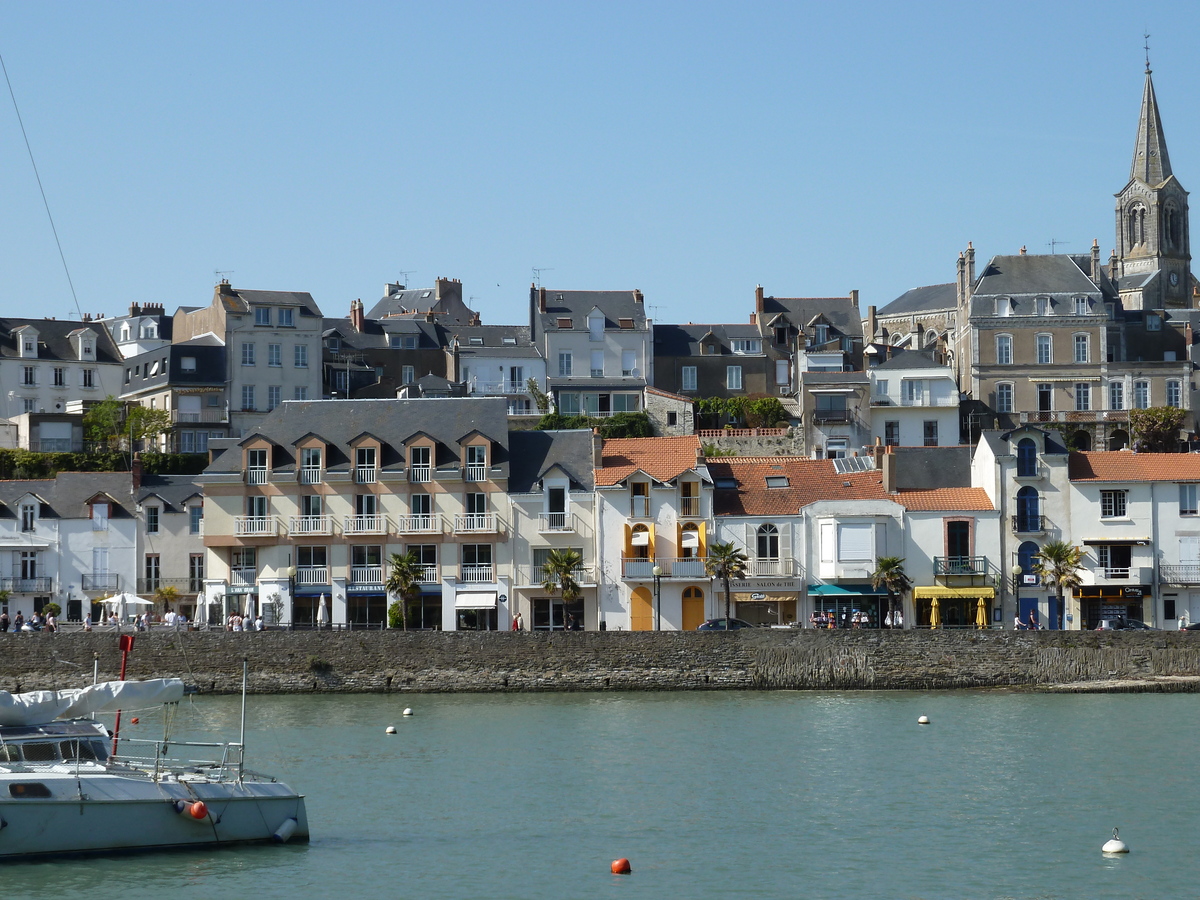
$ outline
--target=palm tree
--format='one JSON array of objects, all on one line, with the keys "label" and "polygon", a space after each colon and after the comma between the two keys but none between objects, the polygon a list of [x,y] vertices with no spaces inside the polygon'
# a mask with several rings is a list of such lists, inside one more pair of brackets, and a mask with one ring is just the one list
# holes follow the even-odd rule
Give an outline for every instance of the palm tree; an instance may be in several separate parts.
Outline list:
[{"label": "palm tree", "polygon": [[877,557],[875,570],[871,575],[872,587],[876,589],[883,587],[887,590],[888,598],[888,621],[892,623],[896,622],[895,603],[897,596],[902,596],[904,592],[911,587],[911,582],[904,570],[904,558],[896,557]]},{"label": "palm tree", "polygon": [[567,624],[566,606],[576,600],[580,594],[580,588],[574,577],[582,563],[582,556],[580,552],[570,548],[558,550],[550,550],[542,567],[543,588],[552,594],[557,590],[560,594],[564,609],[563,623],[565,628]]},{"label": "palm tree", "polygon": [[1084,549],[1061,539],[1046,543],[1034,557],[1033,571],[1047,583],[1055,586],[1058,602],[1058,628],[1062,630],[1064,610],[1064,590],[1076,587],[1082,582],[1079,573],[1083,566]]},{"label": "palm tree", "polygon": [[708,552],[704,565],[707,575],[712,578],[720,578],[725,594],[725,630],[729,630],[729,621],[731,613],[730,579],[741,579],[746,576],[748,557],[731,542],[727,543],[717,542],[709,545]]},{"label": "palm tree", "polygon": [[407,631],[407,603],[416,592],[414,588],[419,584],[425,568],[418,562],[416,554],[411,551],[406,554],[391,553],[389,560],[390,571],[384,586],[388,593],[397,595],[399,599],[389,607],[389,625],[394,627],[393,621],[396,617],[400,620],[403,630]]}]

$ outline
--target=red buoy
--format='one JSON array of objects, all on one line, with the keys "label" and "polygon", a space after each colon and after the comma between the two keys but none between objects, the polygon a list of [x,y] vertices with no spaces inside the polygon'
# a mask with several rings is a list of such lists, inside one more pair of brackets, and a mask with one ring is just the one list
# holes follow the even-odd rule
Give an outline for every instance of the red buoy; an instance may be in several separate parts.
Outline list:
[{"label": "red buoy", "polygon": [[135,725],[139,723],[139,718],[134,716],[131,720],[131,724]]},{"label": "red buoy", "polygon": [[614,860],[611,865],[611,870],[613,874],[631,874],[631,866],[630,861],[626,858],[619,858],[621,859]]},{"label": "red buoy", "polygon": [[197,800],[189,808],[189,812],[196,820],[201,820],[207,817],[208,811],[205,802]]}]

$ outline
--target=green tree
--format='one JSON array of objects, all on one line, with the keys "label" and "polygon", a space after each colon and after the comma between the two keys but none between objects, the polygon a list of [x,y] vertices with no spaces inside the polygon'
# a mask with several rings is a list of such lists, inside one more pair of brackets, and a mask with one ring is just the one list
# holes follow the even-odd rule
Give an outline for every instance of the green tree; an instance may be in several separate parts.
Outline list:
[{"label": "green tree", "polygon": [[83,422],[86,439],[94,443],[115,447],[123,433],[125,410],[124,404],[109,394],[105,399],[91,407],[84,415]]},{"label": "green tree", "polygon": [[731,614],[731,596],[730,581],[745,578],[747,571],[748,557],[731,542],[727,543],[716,542],[709,545],[707,558],[705,560],[705,570],[709,577],[721,579],[725,595],[725,629],[729,630],[729,621]]},{"label": "green tree", "polygon": [[1133,449],[1142,452],[1177,452],[1180,444],[1179,433],[1186,415],[1185,410],[1172,407],[1153,407],[1145,409],[1133,409],[1129,411],[1129,417],[1131,429],[1131,441]]},{"label": "green tree", "polygon": [[602,437],[607,438],[650,437],[655,436],[647,412],[619,412],[601,421],[600,427]]},{"label": "green tree", "polygon": [[559,592],[564,608],[564,625],[566,621],[566,607],[580,597],[580,587],[575,578],[582,563],[582,555],[577,551],[569,548],[552,550],[547,554],[547,558],[542,567],[542,588],[551,594]]},{"label": "green tree", "polygon": [[180,595],[178,588],[173,585],[160,585],[156,590],[154,594],[154,598],[156,602],[162,605],[164,613],[178,603]]},{"label": "green tree", "polygon": [[411,551],[406,554],[391,553],[389,560],[389,574],[385,584],[386,591],[399,597],[388,607],[388,619],[389,627],[396,627],[397,623],[406,631],[407,627],[407,609],[408,603],[416,593],[423,573],[423,566],[419,563],[415,554]]},{"label": "green tree", "polygon": [[61,615],[61,606],[54,602],[47,602],[42,608],[40,613],[44,616],[53,616],[57,618]]},{"label": "green tree", "polygon": [[543,416],[550,412],[550,399],[548,395],[540,389],[537,379],[531,376],[526,383],[527,390],[533,398],[538,411]]},{"label": "green tree", "polygon": [[752,427],[786,427],[788,419],[788,415],[782,403],[775,397],[764,396],[751,401],[748,406],[747,423]]},{"label": "green tree", "polygon": [[898,596],[902,598],[904,592],[911,587],[911,582],[904,570],[904,559],[897,557],[877,557],[875,570],[871,575],[871,582],[874,589],[882,587],[886,589],[888,596],[889,622],[896,622],[895,603]]},{"label": "green tree", "polygon": [[1046,543],[1034,557],[1033,571],[1046,583],[1055,586],[1058,602],[1058,629],[1063,628],[1064,604],[1064,596],[1065,590],[1076,587],[1081,583],[1080,572],[1083,566],[1084,552],[1082,548],[1067,541],[1055,540]]},{"label": "green tree", "polygon": [[172,427],[170,414],[169,410],[146,407],[139,405],[135,405],[130,408],[124,429],[133,439],[145,442],[153,445],[161,435],[169,433]]}]

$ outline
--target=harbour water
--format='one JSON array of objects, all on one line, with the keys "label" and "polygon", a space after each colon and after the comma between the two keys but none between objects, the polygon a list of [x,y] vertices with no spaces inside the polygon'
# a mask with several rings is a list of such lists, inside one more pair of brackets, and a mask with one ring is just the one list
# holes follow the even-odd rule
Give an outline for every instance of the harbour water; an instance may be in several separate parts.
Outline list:
[{"label": "harbour water", "polygon": [[[0,865],[3,897],[92,896],[136,900],[168,896],[280,898],[785,898],[1170,898],[1196,895],[1194,851],[1198,820],[1196,695],[1044,695],[1000,692],[878,693],[755,693],[319,696],[251,697],[248,741],[252,767],[277,774],[307,794],[311,844]],[[237,734],[239,698],[201,696],[181,706],[177,732]],[[1133,852],[1107,859],[1099,851],[1116,825]],[[153,736],[160,727],[156,718],[142,715],[138,736]],[[611,860],[628,856],[633,874],[611,875]]]}]

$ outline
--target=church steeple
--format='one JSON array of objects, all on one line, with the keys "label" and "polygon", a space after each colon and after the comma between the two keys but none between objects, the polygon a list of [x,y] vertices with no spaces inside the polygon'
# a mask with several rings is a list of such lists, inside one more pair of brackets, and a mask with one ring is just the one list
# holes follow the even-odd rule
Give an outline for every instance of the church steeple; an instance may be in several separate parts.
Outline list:
[{"label": "church steeple", "polygon": [[1153,187],[1168,179],[1172,174],[1168,153],[1153,85],[1151,70],[1147,64],[1137,136],[1130,177],[1144,182]]}]

